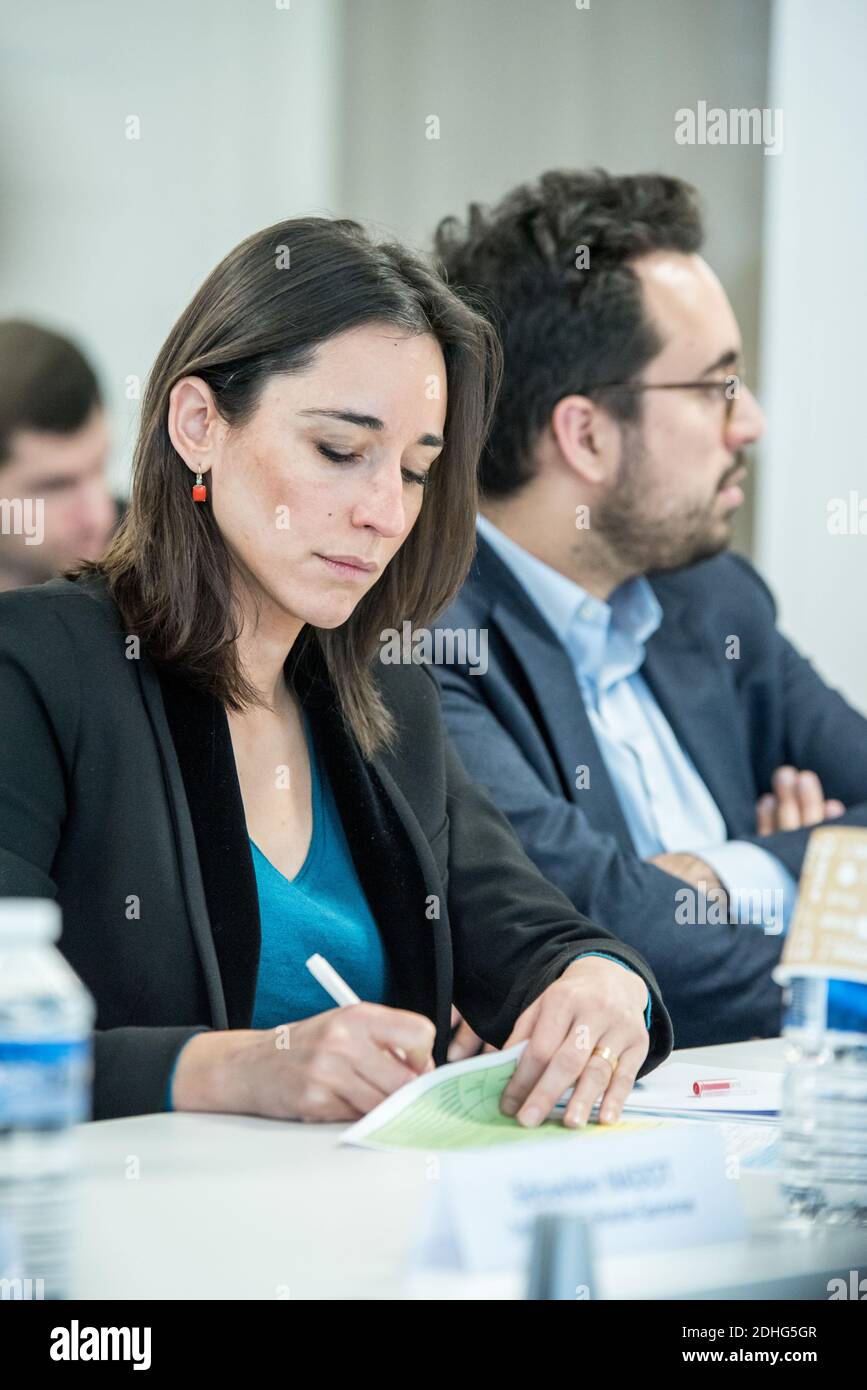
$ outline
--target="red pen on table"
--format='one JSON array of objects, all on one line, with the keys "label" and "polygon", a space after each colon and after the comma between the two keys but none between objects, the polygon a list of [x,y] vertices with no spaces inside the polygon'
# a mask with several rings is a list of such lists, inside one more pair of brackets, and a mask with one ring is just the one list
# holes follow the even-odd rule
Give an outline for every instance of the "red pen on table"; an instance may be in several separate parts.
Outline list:
[{"label": "red pen on table", "polygon": [[701,1081],[697,1080],[693,1082],[692,1088],[694,1095],[700,1096],[706,1093],[720,1092],[740,1088],[742,1084],[739,1079],[713,1079]]}]

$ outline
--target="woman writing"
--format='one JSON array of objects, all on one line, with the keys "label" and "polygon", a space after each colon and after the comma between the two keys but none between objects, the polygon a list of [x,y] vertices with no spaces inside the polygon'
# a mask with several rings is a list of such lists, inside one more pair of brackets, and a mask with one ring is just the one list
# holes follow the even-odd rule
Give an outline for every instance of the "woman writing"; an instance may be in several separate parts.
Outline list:
[{"label": "woman writing", "polygon": [[[497,347],[486,325],[418,260],[397,246],[375,246],[355,223],[311,219],[282,222],[245,240],[211,273],[171,332],[155,363],[144,398],[129,510],[104,559],[45,585],[0,596],[0,895],[57,897],[64,913],[63,951],[97,1000],[93,1113],[97,1119],[175,1107],[327,1121],[356,1119],[416,1074],[445,1059],[453,998],[473,1029],[495,1046],[529,1039],[501,1106],[525,1125],[539,1124],[568,1085],[576,1084],[565,1122],[581,1125],[601,1094],[603,1121],[616,1120],[637,1074],[659,1064],[671,1048],[671,1027],[651,973],[638,955],[581,916],[529,863],[504,819],[467,777],[442,731],[434,681],[424,667],[376,661],[382,630],[424,627],[457,591],[473,555],[476,469],[497,373]],[[313,951],[325,956],[365,1002],[338,1010],[303,965]]]}]

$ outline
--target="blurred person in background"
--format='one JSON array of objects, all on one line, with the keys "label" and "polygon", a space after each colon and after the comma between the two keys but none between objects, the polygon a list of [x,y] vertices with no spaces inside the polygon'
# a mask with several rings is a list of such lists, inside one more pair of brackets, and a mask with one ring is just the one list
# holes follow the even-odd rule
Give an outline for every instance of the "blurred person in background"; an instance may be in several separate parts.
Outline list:
[{"label": "blurred person in background", "polygon": [[0,321],[0,591],[41,583],[81,560],[96,560],[103,554],[123,507],[111,497],[105,473],[110,441],[99,384],[90,365],[72,341],[35,324],[20,320]]}]

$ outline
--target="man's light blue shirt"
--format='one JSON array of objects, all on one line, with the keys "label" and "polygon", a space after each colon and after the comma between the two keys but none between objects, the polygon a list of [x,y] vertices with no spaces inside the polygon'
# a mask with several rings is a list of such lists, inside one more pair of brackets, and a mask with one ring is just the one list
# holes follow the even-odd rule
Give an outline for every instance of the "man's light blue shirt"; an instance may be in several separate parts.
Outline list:
[{"label": "man's light blue shirt", "polygon": [[590,722],[637,853],[643,859],[666,852],[691,852],[707,862],[729,893],[731,920],[757,923],[756,903],[781,903],[785,930],[796,900],[796,882],[777,858],[752,843],[728,839],[724,818],[686,750],[680,744],[640,671],[647,641],[660,625],[663,611],[648,581],[642,577],[625,581],[604,602],[534,556],[480,514],[477,529],[519,581],[569,655]]}]

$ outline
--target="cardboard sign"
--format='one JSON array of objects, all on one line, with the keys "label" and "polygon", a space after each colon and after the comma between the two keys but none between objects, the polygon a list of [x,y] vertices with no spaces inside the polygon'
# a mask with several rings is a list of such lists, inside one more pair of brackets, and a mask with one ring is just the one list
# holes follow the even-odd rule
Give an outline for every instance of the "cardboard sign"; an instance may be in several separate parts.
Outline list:
[{"label": "cardboard sign", "polygon": [[799,899],[780,963],[773,972],[776,983],[784,984],[796,977],[832,978],[867,983],[867,829],[847,827],[824,827],[813,832],[809,840],[800,882]]}]

